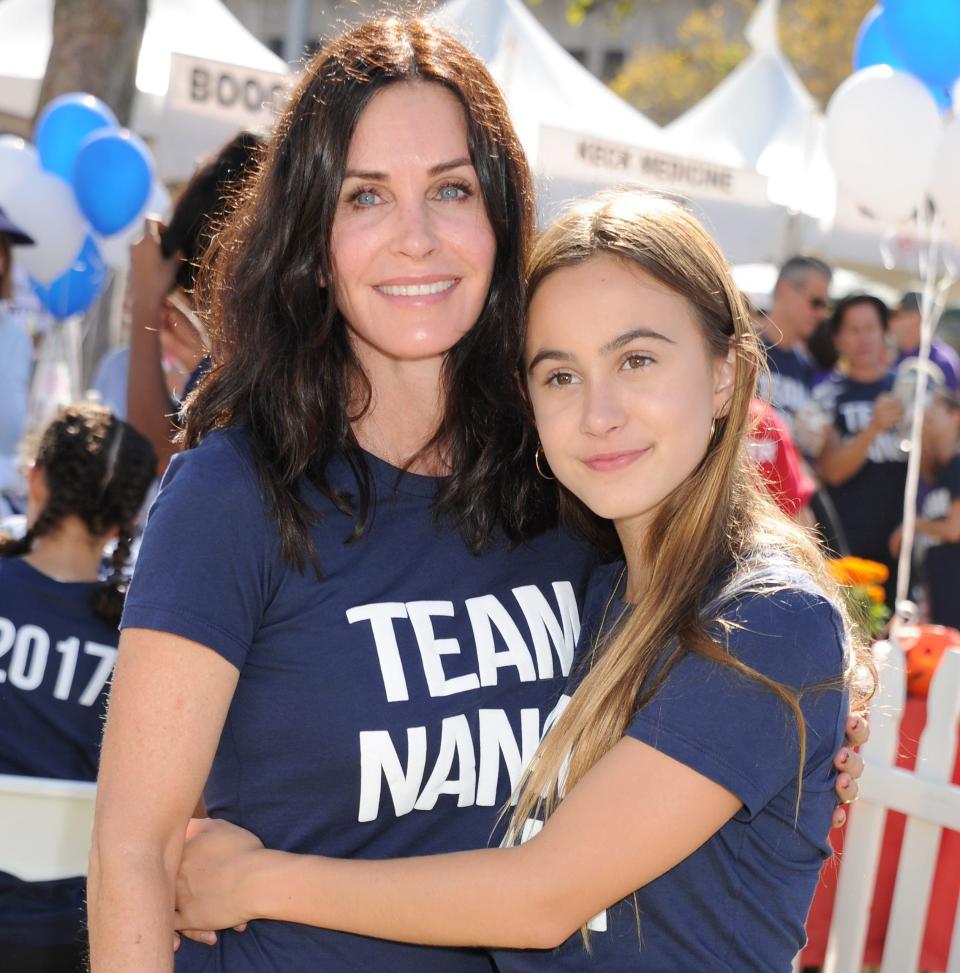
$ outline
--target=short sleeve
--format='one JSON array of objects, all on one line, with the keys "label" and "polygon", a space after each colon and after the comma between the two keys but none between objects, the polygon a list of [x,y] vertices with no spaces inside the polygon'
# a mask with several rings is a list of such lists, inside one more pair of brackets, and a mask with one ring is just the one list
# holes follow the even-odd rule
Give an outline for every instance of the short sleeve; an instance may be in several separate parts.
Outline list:
[{"label": "short sleeve", "polygon": [[837,382],[834,377],[829,377],[814,387],[812,395],[814,401],[835,423],[837,408],[837,400],[839,391]]},{"label": "short sleeve", "polygon": [[173,457],[148,517],[120,628],[140,627],[174,634],[208,646],[239,669],[256,635],[269,594],[272,537],[253,459],[239,430],[212,433],[199,447]]},{"label": "short sleeve", "polygon": [[[754,678],[691,653],[677,662],[651,702],[636,714],[626,734],[661,751],[731,791],[743,802],[747,819],[752,818],[797,777],[799,766],[799,734],[793,713],[781,697]],[[819,749],[829,758],[834,752],[838,725],[847,706],[839,682],[844,670],[844,644],[839,618],[833,606],[823,597],[793,589],[744,597],[722,616],[735,626],[725,638],[733,656],[773,680],[800,693],[807,735],[807,760]],[[820,688],[831,682],[834,688]]]},{"label": "short sleeve", "polygon": [[943,473],[942,479],[948,489],[951,501],[960,499],[960,456],[955,456],[946,466]]}]

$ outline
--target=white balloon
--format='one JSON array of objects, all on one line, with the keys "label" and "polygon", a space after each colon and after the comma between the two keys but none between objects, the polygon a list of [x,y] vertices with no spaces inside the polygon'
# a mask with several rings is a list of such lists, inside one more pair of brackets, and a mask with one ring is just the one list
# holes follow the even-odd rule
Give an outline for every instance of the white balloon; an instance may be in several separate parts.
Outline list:
[{"label": "white balloon", "polygon": [[876,218],[888,222],[896,222],[910,215],[921,202],[928,188],[934,158],[943,127],[938,105],[924,84],[911,75],[882,64],[855,72],[843,82],[831,98],[826,114],[827,151],[843,193]]},{"label": "white balloon", "polygon": [[955,118],[945,126],[935,158],[929,188],[930,194],[940,215],[943,219],[948,236],[960,244],[960,118]]},{"label": "white balloon", "polygon": [[28,173],[7,193],[3,206],[11,220],[33,238],[35,245],[17,248],[16,260],[40,283],[48,284],[65,272],[79,253],[90,228],[76,203],[72,187],[55,175],[38,169]]},{"label": "white balloon", "polygon": [[130,262],[130,248],[142,236],[143,230],[143,216],[119,232],[106,237],[97,236],[96,241],[102,257],[109,267],[119,270],[128,270]]},{"label": "white balloon", "polygon": [[151,191],[144,209],[144,216],[154,217],[165,224],[172,214],[172,199],[165,185],[159,179],[155,179]]},{"label": "white balloon", "polygon": [[29,173],[40,170],[39,156],[33,145],[16,136],[10,135],[0,135],[0,207],[5,207],[5,201],[13,187]]}]

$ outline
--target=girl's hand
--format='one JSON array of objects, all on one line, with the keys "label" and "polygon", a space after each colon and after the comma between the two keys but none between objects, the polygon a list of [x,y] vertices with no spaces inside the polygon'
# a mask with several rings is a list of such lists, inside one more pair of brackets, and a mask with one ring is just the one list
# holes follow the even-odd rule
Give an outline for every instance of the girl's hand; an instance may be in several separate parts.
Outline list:
[{"label": "girl's hand", "polygon": [[263,851],[263,844],[250,832],[223,820],[204,818],[191,820],[188,826],[176,886],[175,928],[184,931],[190,938],[207,943],[216,941],[203,931],[242,926],[254,916],[245,901],[246,881],[258,854]]},{"label": "girl's hand", "polygon": [[854,749],[866,743],[870,734],[869,723],[864,716],[851,714],[848,718],[846,726],[846,742],[834,759],[834,764],[840,772],[837,777],[835,785],[839,806],[835,809],[832,820],[832,827],[837,828],[842,827],[846,821],[846,811],[845,806],[854,803],[858,798],[859,786],[857,782],[863,773],[864,761]]}]

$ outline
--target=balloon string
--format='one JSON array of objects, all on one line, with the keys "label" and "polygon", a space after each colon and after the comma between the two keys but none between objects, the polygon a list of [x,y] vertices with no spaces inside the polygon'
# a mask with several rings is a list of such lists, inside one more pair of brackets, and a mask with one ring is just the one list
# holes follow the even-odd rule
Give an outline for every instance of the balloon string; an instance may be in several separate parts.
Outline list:
[{"label": "balloon string", "polygon": [[921,339],[918,354],[917,374],[911,411],[910,438],[903,512],[903,523],[899,556],[896,595],[897,614],[901,621],[907,618],[907,608],[901,609],[901,604],[908,596],[914,544],[922,441],[923,416],[928,383],[930,354],[934,329],[942,311],[946,295],[954,280],[953,268],[947,263],[943,274],[939,275],[942,220],[938,213],[929,213],[925,204],[917,209],[916,226],[919,245],[918,254],[922,286],[921,309]]}]

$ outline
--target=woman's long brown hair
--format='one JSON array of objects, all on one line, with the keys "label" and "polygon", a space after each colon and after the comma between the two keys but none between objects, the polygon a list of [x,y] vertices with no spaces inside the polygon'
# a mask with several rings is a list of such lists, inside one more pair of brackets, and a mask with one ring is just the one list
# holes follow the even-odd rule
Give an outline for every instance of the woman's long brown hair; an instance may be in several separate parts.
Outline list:
[{"label": "woman's long brown hair", "polygon": [[[351,426],[370,406],[370,385],[354,353],[345,322],[332,297],[335,275],[329,243],[351,138],[361,114],[379,90],[398,83],[439,84],[454,93],[464,108],[469,150],[497,247],[491,287],[477,322],[447,354],[442,375],[444,410],[432,440],[423,447],[441,454],[451,472],[439,492],[435,509],[478,551],[499,532],[516,541],[547,524],[556,501],[530,471],[535,447],[515,375],[521,355],[526,263],[533,229],[533,197],[528,165],[497,86],[480,59],[443,30],[424,20],[401,18],[374,19],[333,40],[308,65],[257,171],[243,188],[230,219],[213,242],[200,277],[200,300],[216,347],[216,366],[189,402],[183,442],[192,448],[214,429],[243,424],[248,432],[267,500],[274,513],[285,559],[299,568],[318,560],[308,531],[319,515],[302,490],[308,482],[345,512],[355,515],[356,535],[364,532],[371,502],[371,480]],[[348,494],[331,483],[327,472],[333,459],[345,459],[352,469],[358,488]]]}]

